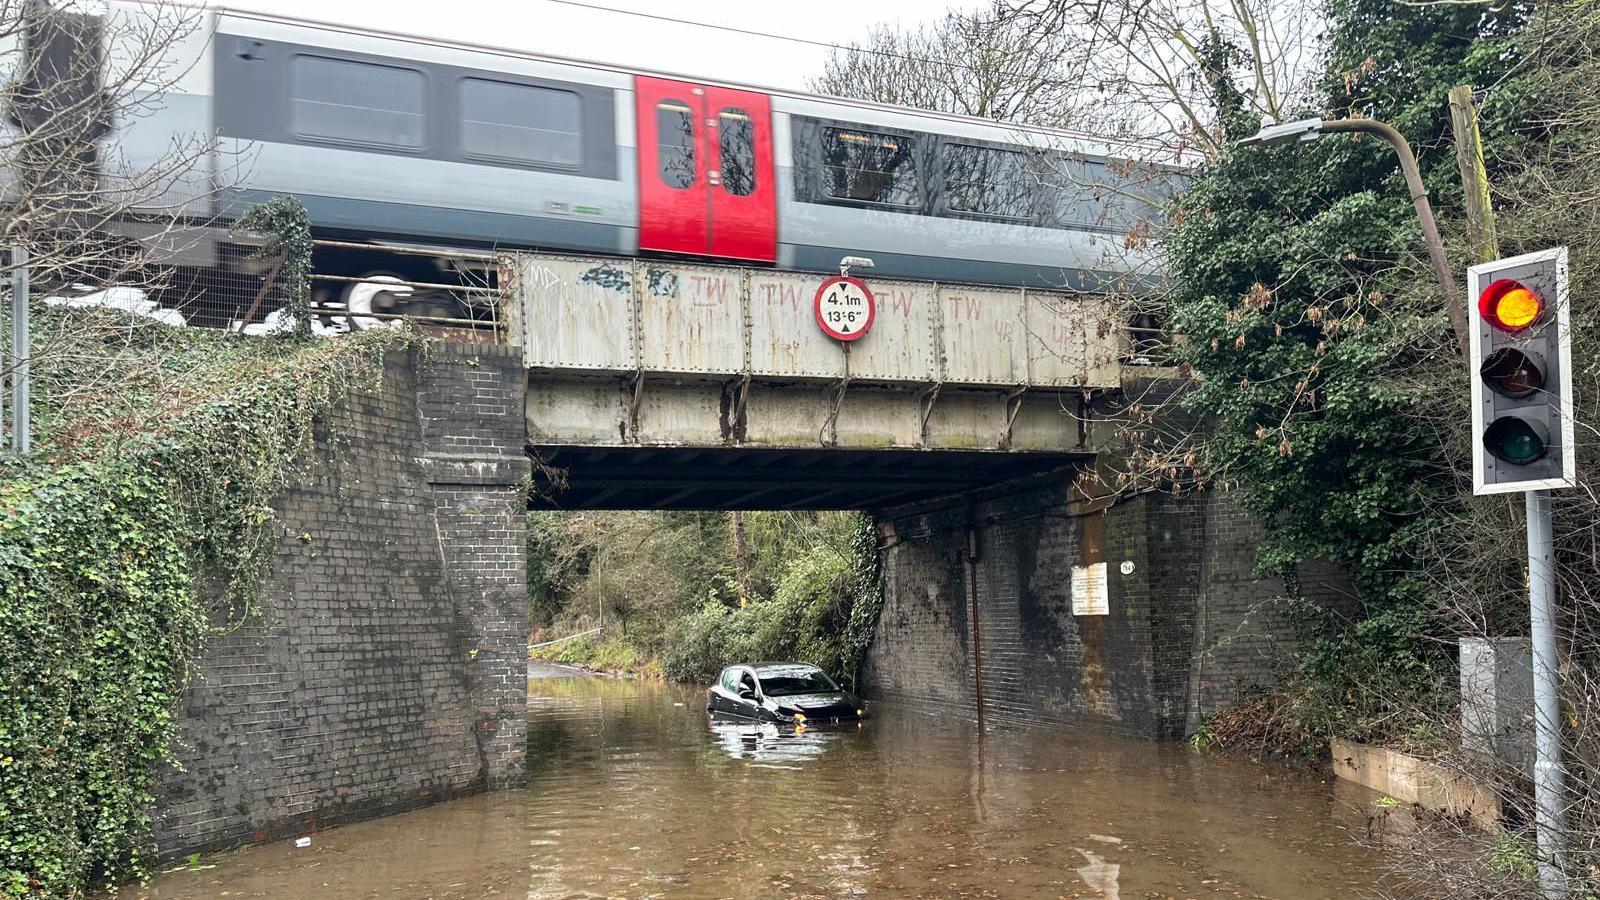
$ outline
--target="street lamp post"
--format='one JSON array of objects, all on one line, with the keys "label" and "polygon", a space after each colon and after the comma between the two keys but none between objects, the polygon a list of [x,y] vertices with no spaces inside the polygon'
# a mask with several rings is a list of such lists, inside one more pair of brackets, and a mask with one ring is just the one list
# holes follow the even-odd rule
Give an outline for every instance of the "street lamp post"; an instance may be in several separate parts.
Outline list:
[{"label": "street lamp post", "polygon": [[1460,352],[1464,357],[1468,351],[1467,319],[1420,172],[1414,153],[1403,135],[1387,123],[1371,119],[1322,120],[1313,118],[1287,123],[1264,126],[1257,134],[1238,142],[1240,146],[1273,145],[1292,141],[1303,142],[1314,140],[1325,134],[1342,133],[1366,133],[1381,137],[1394,147],[1420,223],[1439,285],[1446,299],[1447,310]]}]

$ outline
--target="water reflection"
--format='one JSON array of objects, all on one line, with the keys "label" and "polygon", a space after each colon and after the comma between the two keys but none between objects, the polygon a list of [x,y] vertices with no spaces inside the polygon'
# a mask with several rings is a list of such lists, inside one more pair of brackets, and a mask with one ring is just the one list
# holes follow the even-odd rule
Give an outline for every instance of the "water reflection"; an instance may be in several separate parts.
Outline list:
[{"label": "water reflection", "polygon": [[[713,738],[731,758],[769,767],[787,765],[792,767],[811,762],[822,756],[830,745],[838,741],[844,728],[815,727],[798,729],[769,723],[760,723],[719,713],[709,716],[708,726]],[[853,733],[861,727],[852,722],[847,729]]]},{"label": "water reflection", "polygon": [[1119,898],[1212,896],[1312,900],[1358,897],[1372,884],[1378,863],[1347,840],[1345,829],[1364,827],[1360,793],[1343,802],[1323,779],[1298,770],[1200,758],[1179,746],[1087,739],[1054,732],[991,734],[980,742],[965,722],[898,711],[882,703],[861,730],[782,731],[733,720],[707,721],[702,691],[657,683],[581,677],[535,680],[530,697],[530,782],[527,792],[480,797],[318,834],[307,851],[284,842],[217,859],[217,869],[166,874],[139,896],[167,898],[229,897],[700,897]]}]

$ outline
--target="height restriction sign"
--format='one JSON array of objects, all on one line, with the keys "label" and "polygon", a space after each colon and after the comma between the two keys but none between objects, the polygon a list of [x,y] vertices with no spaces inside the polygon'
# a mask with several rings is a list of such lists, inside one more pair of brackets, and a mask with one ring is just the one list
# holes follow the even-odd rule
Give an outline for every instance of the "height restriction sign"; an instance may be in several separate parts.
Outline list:
[{"label": "height restriction sign", "polygon": [[855,341],[869,332],[875,317],[875,301],[869,289],[860,279],[848,276],[836,276],[824,280],[816,292],[814,304],[816,319],[820,327],[828,336],[841,341]]}]

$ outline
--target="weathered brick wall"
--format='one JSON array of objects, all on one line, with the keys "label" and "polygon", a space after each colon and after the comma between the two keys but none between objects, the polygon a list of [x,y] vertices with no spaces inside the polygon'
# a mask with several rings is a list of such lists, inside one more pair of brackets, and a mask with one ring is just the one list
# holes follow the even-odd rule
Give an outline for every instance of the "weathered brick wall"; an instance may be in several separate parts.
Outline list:
[{"label": "weathered brick wall", "polygon": [[880,539],[884,546],[885,598],[871,652],[865,660],[863,679],[878,695],[901,696],[914,693],[919,703],[927,707],[959,710],[970,716],[973,701],[965,563],[962,544],[950,536],[961,534],[962,510],[945,510],[879,522]]},{"label": "weathered brick wall", "polygon": [[527,677],[526,484],[529,473],[524,406],[526,374],[518,348],[471,345],[439,345],[422,367],[424,381],[417,399],[440,540],[446,550],[452,593],[465,630],[468,686],[487,785],[495,789],[520,785],[525,777]]},{"label": "weathered brick wall", "polygon": [[528,465],[521,453],[523,372],[502,350],[444,346],[421,359],[414,353],[390,354],[377,390],[355,390],[318,442],[307,476],[278,502],[281,548],[257,618],[210,642],[181,708],[177,768],[166,774],[154,812],[157,849],[163,857],[274,838],[413,807],[482,789],[519,784],[524,774],[526,605],[520,489]]},{"label": "weathered brick wall", "polygon": [[[1285,616],[1284,585],[1277,579],[1254,575],[1253,564],[1261,533],[1259,525],[1219,494],[1207,497],[1204,552],[1199,557],[1205,602],[1197,608],[1194,627],[1195,643],[1191,659],[1190,696],[1187,729],[1193,731],[1204,717],[1230,706],[1242,692],[1277,683],[1279,671],[1295,647],[1295,638]],[[1298,572],[1301,596],[1319,606],[1348,611],[1357,598],[1345,574],[1328,563],[1301,566]]]},{"label": "weathered brick wall", "polygon": [[[1217,587],[1207,582],[1204,573],[1214,525],[1209,514],[1219,498],[1209,495],[1180,499],[1163,496],[1146,496],[1137,507],[1113,512],[1113,516],[1142,517],[1142,530],[1146,540],[1147,564],[1141,566],[1150,585],[1151,693],[1157,704],[1156,737],[1175,738],[1190,733],[1198,722],[1191,722],[1193,663],[1205,642],[1204,634],[1196,631],[1197,621],[1205,619],[1205,610],[1218,602]],[[1253,562],[1253,545],[1246,550],[1246,556],[1233,561],[1243,567],[1235,571],[1247,574]],[[1282,626],[1281,615],[1270,620]],[[1275,660],[1281,665],[1287,656]]]},{"label": "weathered brick wall", "polygon": [[[1067,478],[1045,479],[1014,493],[957,506],[891,511],[880,519],[886,578],[885,606],[866,662],[865,677],[869,695],[975,716],[976,670],[980,673],[986,721],[1080,726],[1152,738],[1178,738],[1251,687],[1272,684],[1293,649],[1279,582],[1252,574],[1257,533],[1247,518],[1218,494],[1129,499],[1101,512],[1073,507]],[[1108,616],[1072,615],[1071,567],[1098,561],[1108,563]],[[967,523],[977,524],[977,634],[973,635],[968,592]],[[1304,586],[1312,598],[1349,596],[1334,571],[1305,572]]]}]

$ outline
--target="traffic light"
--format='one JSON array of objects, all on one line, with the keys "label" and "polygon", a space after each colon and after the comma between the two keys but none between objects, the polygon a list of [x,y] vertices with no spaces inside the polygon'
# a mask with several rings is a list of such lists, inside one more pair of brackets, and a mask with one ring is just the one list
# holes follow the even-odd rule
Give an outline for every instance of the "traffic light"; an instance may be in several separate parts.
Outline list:
[{"label": "traffic light", "polygon": [[1476,298],[1476,312],[1470,336],[1472,392],[1474,491],[1477,495],[1574,486],[1575,465],[1566,248],[1562,247],[1476,265],[1468,269],[1468,293]]}]

